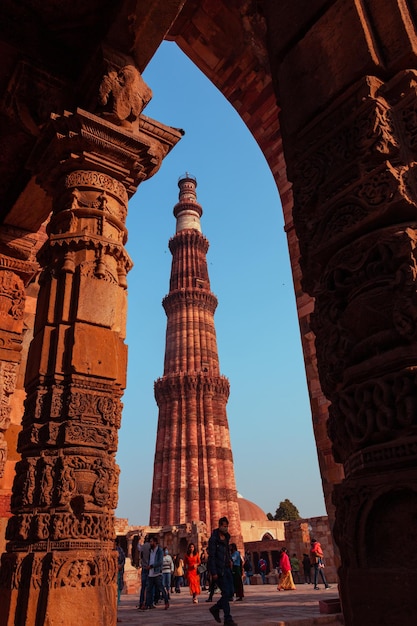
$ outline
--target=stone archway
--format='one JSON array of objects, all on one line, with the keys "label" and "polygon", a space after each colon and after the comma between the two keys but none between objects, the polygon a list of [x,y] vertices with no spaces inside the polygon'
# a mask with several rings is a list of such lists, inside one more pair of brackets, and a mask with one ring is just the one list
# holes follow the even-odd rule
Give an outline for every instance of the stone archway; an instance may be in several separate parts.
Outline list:
[{"label": "stone archway", "polygon": [[[277,184],[282,205],[291,263],[312,414],[314,432],[326,506],[331,526],[334,518],[334,507],[332,501],[333,486],[343,479],[343,466],[334,462],[326,427],[328,416],[328,402],[321,388],[318,374],[314,334],[311,329],[310,319],[314,308],[314,299],[302,288],[299,243],[293,220],[294,201],[291,183],[287,176],[280,119],[280,109],[274,87],[274,80],[267,48],[267,12],[258,12],[255,2],[236,3],[232,6],[227,2],[220,2],[215,5],[189,1],[165,38],[174,41],[182,50],[220,91],[237,111],[256,140],[263,153]],[[235,19],[238,11],[241,21]]]},{"label": "stone archway", "polygon": [[[391,0],[383,3],[342,0],[306,2],[161,0],[129,6],[95,2],[73,3],[64,11],[52,2],[28,2],[18,7],[8,4],[1,10],[5,29],[0,41],[4,61],[0,81],[4,96],[0,117],[2,151],[0,201],[7,228],[2,230],[2,379],[1,463],[12,463],[17,432],[8,427],[23,337],[25,287],[31,280],[34,244],[27,243],[53,208],[55,215],[40,259],[43,269],[35,334],[26,370],[27,399],[19,450],[24,459],[18,464],[6,554],[1,569],[2,624],[29,623],[35,611],[39,623],[57,623],[57,599],[78,597],[94,606],[97,623],[114,623],[115,609],[112,594],[115,574],[111,546],[111,497],[99,484],[115,480],[114,445],[119,412],[107,398],[102,379],[110,380],[116,406],[123,386],[123,323],[85,305],[75,314],[69,291],[78,295],[100,280],[99,298],[123,301],[124,276],[130,265],[123,249],[125,202],[139,182],[152,174],[175,139],[168,127],[141,125],[142,142],[122,128],[137,104],[124,117],[123,106],[101,111],[97,109],[97,91],[104,102],[108,83],[129,81],[130,66],[142,70],[163,38],[173,38],[234,105],[258,141],[275,175],[284,207],[311,398],[314,426],[329,513],[335,505],[335,537],[341,553],[340,584],[345,624],[393,623],[414,624],[417,607],[411,584],[414,566],[406,561],[392,566],[377,558],[372,537],[382,511],[386,545],[398,546],[397,531],[384,511],[391,506],[398,516],[404,554],[414,553],[407,520],[413,519],[417,486],[415,460],[416,422],[415,210],[416,62],[416,3]],[[93,343],[90,325],[110,349],[85,360],[80,344]],[[78,522],[65,520],[56,508],[69,503]],[[102,420],[110,439],[102,441],[93,420]],[[76,550],[68,536],[77,526],[82,547]],[[73,431],[73,415],[80,417],[81,430]],[[96,384],[87,394],[81,377]],[[9,483],[4,484],[2,503],[6,503]],[[81,612],[72,623],[84,624]],[[381,582],[389,577],[389,594]],[[59,358],[71,344],[66,360]],[[109,367],[116,354],[118,367]]]}]

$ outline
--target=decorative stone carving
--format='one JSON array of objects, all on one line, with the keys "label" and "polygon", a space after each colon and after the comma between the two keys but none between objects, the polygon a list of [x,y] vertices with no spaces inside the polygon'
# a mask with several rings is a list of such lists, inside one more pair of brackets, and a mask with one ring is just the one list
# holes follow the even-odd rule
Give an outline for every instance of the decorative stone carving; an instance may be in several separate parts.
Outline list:
[{"label": "decorative stone carving", "polygon": [[124,126],[129,126],[137,119],[144,108],[152,98],[152,92],[143,80],[138,70],[133,65],[126,65],[118,71],[111,71],[103,77],[99,91],[99,102],[104,107],[103,116],[107,118],[114,123]]},{"label": "decorative stone carving", "polygon": [[4,474],[4,470],[7,458],[7,443],[4,438],[4,434],[0,431],[0,479]]},{"label": "decorative stone carving", "polygon": [[[117,570],[117,560],[115,552],[99,555],[86,551],[79,550],[75,559],[69,560],[59,553],[54,552],[50,564],[50,568],[47,582],[50,589],[56,589],[67,586],[80,588],[85,587],[94,587],[111,585],[115,578]],[[2,554],[0,588],[19,589],[22,582],[25,578],[24,571],[29,566],[31,570],[31,575],[29,584],[31,589],[40,589],[45,582],[44,577],[44,559],[40,556],[34,555]]]},{"label": "decorative stone carving", "polygon": [[[4,470],[7,457],[7,443],[4,438],[4,433],[8,428],[10,424],[10,419],[11,407],[10,405],[11,397],[15,389],[18,368],[18,364],[12,362],[0,361],[0,479],[4,474]],[[0,271],[0,280],[4,272]]]},{"label": "decorative stone carving", "polygon": [[156,380],[154,385],[155,395],[157,402],[167,399],[177,398],[178,400],[185,397],[190,392],[206,395],[220,396],[227,401],[230,393],[230,385],[228,379],[223,376],[215,377],[200,373],[192,374],[180,373],[176,375],[168,374],[163,377]]},{"label": "decorative stone carving", "polygon": [[[291,168],[294,185],[294,223],[300,238],[304,287],[316,301],[310,324],[316,336],[317,362],[322,390],[330,401],[327,426],[335,460],[343,464],[345,477],[334,493],[336,512],[335,535],[342,557],[340,580],[345,618],[348,624],[371,623],[375,616],[368,610],[358,612],[356,606],[370,605],[369,592],[371,588],[376,606],[377,573],[388,565],[375,546],[382,541],[395,549],[394,533],[387,529],[384,538],[378,529],[379,520],[386,530],[392,521],[388,511],[393,510],[406,519],[415,514],[417,499],[415,464],[417,433],[417,379],[415,373],[417,358],[417,295],[417,229],[415,219],[417,200],[415,184],[416,72],[402,73],[386,84],[373,77],[367,77],[351,88],[337,106],[323,112],[307,130],[303,143],[311,146]],[[393,611],[385,605],[383,613],[387,622],[409,623],[398,605]],[[367,589],[366,603],[362,602],[364,585]]]},{"label": "decorative stone carving", "polygon": [[[25,298],[23,282],[15,273],[7,270],[0,271],[0,318],[6,318],[10,317],[14,320],[20,320],[23,318],[24,302]],[[5,323],[2,320],[2,325]]]}]

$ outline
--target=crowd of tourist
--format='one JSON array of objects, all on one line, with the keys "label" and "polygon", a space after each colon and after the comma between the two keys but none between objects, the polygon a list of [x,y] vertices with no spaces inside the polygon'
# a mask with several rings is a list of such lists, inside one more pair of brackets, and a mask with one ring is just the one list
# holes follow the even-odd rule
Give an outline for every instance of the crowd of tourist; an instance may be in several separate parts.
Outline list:
[{"label": "crowd of tourist", "polygon": [[[230,604],[231,600],[242,601],[244,597],[244,585],[250,584],[254,569],[249,552],[242,556],[235,543],[229,544],[228,519],[224,517],[219,520],[219,526],[213,532],[209,540],[207,549],[203,548],[199,554],[194,543],[190,543],[184,556],[178,554],[171,556],[167,547],[163,549],[158,545],[157,535],[146,536],[143,544],[138,544],[139,559],[141,570],[141,585],[138,608],[141,611],[154,609],[161,601],[168,610],[172,593],[180,594],[182,588],[187,586],[193,603],[197,604],[202,591],[208,591],[206,602],[213,603],[209,610],[216,622],[221,623],[220,612],[224,612],[224,623],[229,626],[237,626],[231,615]],[[324,557],[321,545],[316,539],[311,539],[310,554],[303,553],[301,561],[294,552],[291,558],[286,547],[282,547],[279,553],[279,560],[276,564],[276,573],[278,577],[278,591],[292,590],[296,588],[295,583],[313,584],[315,590],[319,590],[319,576],[326,589],[330,588],[324,573]],[[125,560],[124,552],[116,539],[116,547],[118,555],[118,604],[123,586],[123,575]],[[258,561],[256,570],[261,577],[263,583],[266,583],[267,561],[261,556]],[[219,595],[218,601],[212,602],[215,592]],[[300,577],[302,566],[304,582]]]}]

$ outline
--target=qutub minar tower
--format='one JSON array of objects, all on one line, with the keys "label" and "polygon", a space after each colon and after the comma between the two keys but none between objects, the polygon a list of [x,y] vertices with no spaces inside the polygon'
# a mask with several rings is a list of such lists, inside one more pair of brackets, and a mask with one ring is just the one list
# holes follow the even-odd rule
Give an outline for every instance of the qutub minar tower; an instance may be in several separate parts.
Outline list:
[{"label": "qutub minar tower", "polygon": [[241,543],[240,519],[226,407],[229,395],[229,382],[220,372],[214,320],[217,299],[211,291],[206,258],[209,244],[201,231],[200,218],[203,211],[196,197],[197,179],[187,174],[179,180],[179,202],[175,205],[176,233],[168,243],[173,257],[169,293],[162,302],[167,316],[166,347],[163,377],[155,382],[155,397],[159,410],[150,519],[151,526],[177,525],[193,521],[204,521],[210,529],[217,527],[218,519],[224,515],[229,518],[231,535],[236,542]]}]

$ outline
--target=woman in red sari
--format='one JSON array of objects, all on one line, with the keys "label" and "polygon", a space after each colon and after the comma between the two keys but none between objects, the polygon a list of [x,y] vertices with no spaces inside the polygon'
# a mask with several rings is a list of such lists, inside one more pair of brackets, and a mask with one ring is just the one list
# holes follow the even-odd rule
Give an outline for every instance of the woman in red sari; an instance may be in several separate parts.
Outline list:
[{"label": "woman in red sari", "polygon": [[190,543],[187,550],[187,553],[184,558],[184,563],[186,570],[190,593],[193,598],[193,603],[198,603],[198,599],[197,596],[201,594],[200,584],[200,580],[199,575],[197,569],[200,563],[200,559],[198,554],[193,543]]},{"label": "woman in red sari", "polygon": [[277,586],[278,591],[285,590],[292,590],[296,589],[295,585],[293,581],[290,562],[288,554],[286,548],[281,548],[279,567],[281,571],[280,576],[278,587]]}]

